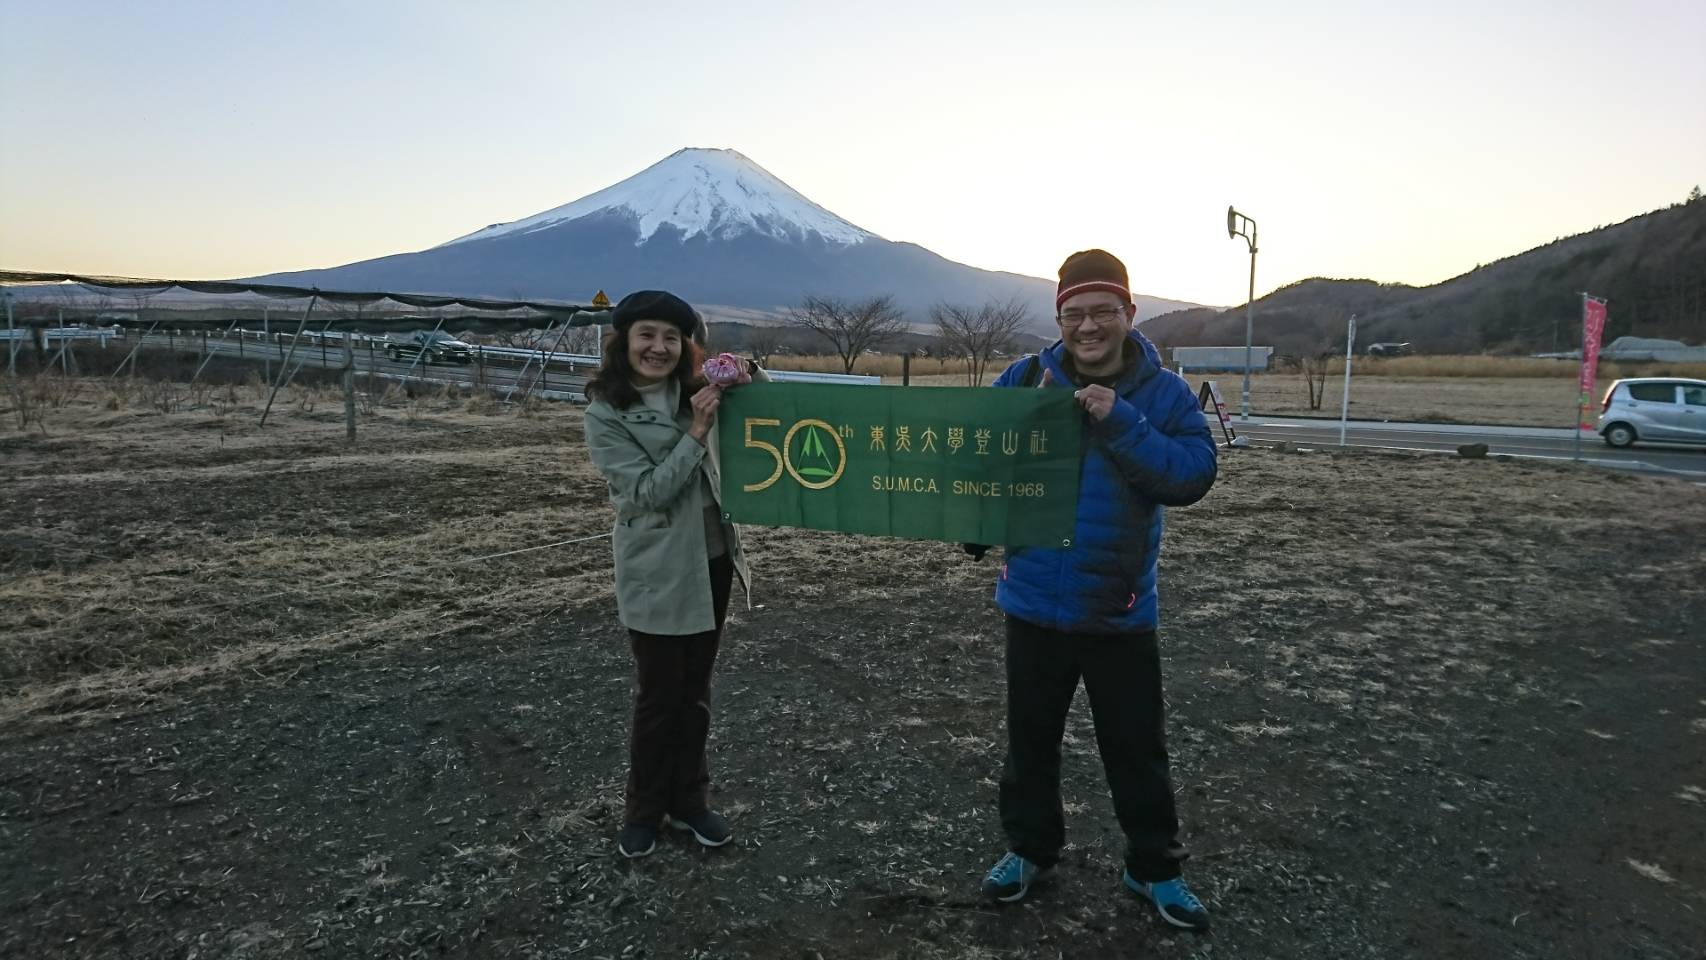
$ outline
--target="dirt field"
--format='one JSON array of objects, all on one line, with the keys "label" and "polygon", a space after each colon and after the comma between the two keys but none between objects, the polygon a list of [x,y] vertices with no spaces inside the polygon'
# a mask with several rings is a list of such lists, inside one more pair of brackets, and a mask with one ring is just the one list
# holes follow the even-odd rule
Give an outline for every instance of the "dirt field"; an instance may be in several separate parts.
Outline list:
[{"label": "dirt field", "polygon": [[1170,514],[1163,568],[1164,651],[1176,780],[1193,859],[1187,868],[1216,923],[1210,936],[1171,935],[1118,886],[1119,840],[1082,697],[1068,726],[1064,773],[1071,845],[1058,877],[1021,904],[999,910],[978,901],[980,875],[1002,849],[995,810],[1004,706],[992,562],[973,563],[953,545],[752,529],[756,607],[736,611],[718,668],[712,766],[737,842],[709,853],[675,840],[635,864],[617,857],[631,662],[610,591],[606,499],[582,452],[579,412],[559,408],[500,415],[446,401],[374,410],[353,450],[342,443],[341,411],[288,404],[261,434],[245,398],[222,419],[203,407],[167,414],[73,403],[47,413],[45,435],[0,434],[0,957],[26,958],[567,957],[937,958],[1706,957],[1706,488],[1674,481],[1527,463],[1374,455],[1232,450],[1207,501]]}]

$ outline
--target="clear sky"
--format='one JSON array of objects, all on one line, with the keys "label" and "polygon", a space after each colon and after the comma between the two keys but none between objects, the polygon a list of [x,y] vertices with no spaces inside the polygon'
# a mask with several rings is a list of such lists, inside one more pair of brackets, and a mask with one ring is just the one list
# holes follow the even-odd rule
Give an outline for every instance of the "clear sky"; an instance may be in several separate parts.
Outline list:
[{"label": "clear sky", "polygon": [[1249,258],[1224,232],[1224,208],[1233,203],[1259,221],[1258,294],[1311,275],[1431,284],[1505,255],[1682,200],[1706,172],[1706,5],[1701,0],[1153,3],[1140,0],[767,2],[260,2],[0,0],[0,267],[210,279],[330,265],[419,248],[565,203],[628,176],[683,146],[734,147],[809,197],[862,227],[977,266],[1049,277],[1067,252],[1098,244],[1124,257],[1141,292],[1221,305],[1243,302]]}]

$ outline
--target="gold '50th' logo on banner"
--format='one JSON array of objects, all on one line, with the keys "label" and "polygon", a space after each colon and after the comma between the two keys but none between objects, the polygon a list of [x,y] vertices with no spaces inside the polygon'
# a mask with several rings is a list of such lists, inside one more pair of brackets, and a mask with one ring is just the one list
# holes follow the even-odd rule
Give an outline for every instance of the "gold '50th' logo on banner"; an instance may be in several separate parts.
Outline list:
[{"label": "gold '50th' logo on banner", "polygon": [[759,482],[743,485],[743,490],[750,493],[762,491],[777,483],[785,469],[802,487],[816,490],[830,487],[840,479],[846,467],[847,455],[845,444],[836,430],[823,420],[806,419],[796,422],[784,435],[780,448],[768,441],[754,437],[755,429],[781,426],[781,420],[749,417],[744,420],[744,447],[763,450],[775,459],[774,468],[767,478]]}]

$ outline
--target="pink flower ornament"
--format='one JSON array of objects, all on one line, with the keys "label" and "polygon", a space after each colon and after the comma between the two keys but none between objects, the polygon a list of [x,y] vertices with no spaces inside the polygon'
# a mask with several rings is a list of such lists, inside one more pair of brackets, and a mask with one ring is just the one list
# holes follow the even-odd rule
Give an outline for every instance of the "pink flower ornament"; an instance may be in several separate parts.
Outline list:
[{"label": "pink flower ornament", "polygon": [[725,387],[747,381],[741,358],[726,352],[704,361],[702,371],[710,383]]}]

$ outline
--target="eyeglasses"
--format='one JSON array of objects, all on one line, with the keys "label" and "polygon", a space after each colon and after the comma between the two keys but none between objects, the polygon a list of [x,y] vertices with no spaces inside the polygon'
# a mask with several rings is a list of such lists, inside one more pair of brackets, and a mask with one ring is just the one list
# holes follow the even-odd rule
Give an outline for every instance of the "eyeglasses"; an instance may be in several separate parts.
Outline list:
[{"label": "eyeglasses", "polygon": [[1094,320],[1097,326],[1110,325],[1124,320],[1126,312],[1122,307],[1106,306],[1087,311],[1066,311],[1057,315],[1056,320],[1063,328],[1072,329],[1079,327],[1087,320]]}]

